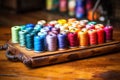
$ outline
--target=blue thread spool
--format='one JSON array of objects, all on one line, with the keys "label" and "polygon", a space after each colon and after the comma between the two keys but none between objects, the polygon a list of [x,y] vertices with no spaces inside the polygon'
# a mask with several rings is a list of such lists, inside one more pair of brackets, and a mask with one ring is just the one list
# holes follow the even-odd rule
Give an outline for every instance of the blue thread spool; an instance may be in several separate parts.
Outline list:
[{"label": "blue thread spool", "polygon": [[43,52],[45,50],[44,47],[44,38],[40,36],[34,36],[34,51],[37,52]]},{"label": "blue thread spool", "polygon": [[27,50],[32,50],[34,46],[33,43],[34,34],[33,33],[29,33],[25,35],[25,41]]},{"label": "blue thread spool", "polygon": [[41,30],[43,26],[40,24],[36,24],[34,28],[35,30],[40,31]]},{"label": "blue thread spool", "polygon": [[60,35],[59,33],[57,37],[58,39],[58,46],[59,50],[64,50],[68,48],[67,37],[67,35],[65,34],[60,33]]},{"label": "blue thread spool", "polygon": [[46,40],[47,32],[40,32],[39,31],[38,36],[42,36],[40,37],[44,38],[44,47],[46,51],[47,49],[47,44]]},{"label": "blue thread spool", "polygon": [[79,18],[84,18],[85,16],[85,0],[76,0],[76,7],[75,12],[76,18],[81,19]]},{"label": "blue thread spool", "polygon": [[25,25],[26,27],[27,32],[31,32],[34,28],[35,25],[30,23]]}]

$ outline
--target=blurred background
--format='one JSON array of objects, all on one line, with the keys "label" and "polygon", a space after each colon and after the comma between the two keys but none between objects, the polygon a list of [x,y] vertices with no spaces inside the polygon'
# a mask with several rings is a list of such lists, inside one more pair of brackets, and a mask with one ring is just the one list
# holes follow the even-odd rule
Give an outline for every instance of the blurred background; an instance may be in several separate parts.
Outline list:
[{"label": "blurred background", "polygon": [[[120,20],[120,2],[119,0],[4,0],[0,0],[0,26],[7,26],[20,25],[28,23],[34,23],[34,24],[39,20],[44,19],[49,21],[50,20],[54,20],[62,18],[69,18],[74,17],[78,19],[87,19],[91,20],[93,19],[92,16],[93,11],[95,8],[96,7],[96,9],[94,13],[94,20],[105,21],[110,18],[111,22],[115,22]],[[97,1],[100,3],[98,5],[97,2]],[[97,5],[97,7],[95,6]]]}]

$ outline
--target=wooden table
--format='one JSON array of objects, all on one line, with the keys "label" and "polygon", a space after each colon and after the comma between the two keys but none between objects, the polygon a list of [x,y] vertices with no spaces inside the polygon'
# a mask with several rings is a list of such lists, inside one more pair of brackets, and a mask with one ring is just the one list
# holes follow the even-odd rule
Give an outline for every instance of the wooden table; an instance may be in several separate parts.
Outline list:
[{"label": "wooden table", "polygon": [[[59,64],[48,66],[32,69],[25,66],[23,63],[19,62],[12,62],[8,60],[7,59],[5,55],[5,51],[3,50],[1,51],[0,52],[0,80],[120,80],[120,52],[104,55],[99,56],[85,59],[79,60],[76,61]],[[5,43],[6,41],[10,39],[10,27],[0,27],[0,45]],[[120,41],[120,29],[116,29],[115,27],[114,34],[114,39],[116,39]]]}]

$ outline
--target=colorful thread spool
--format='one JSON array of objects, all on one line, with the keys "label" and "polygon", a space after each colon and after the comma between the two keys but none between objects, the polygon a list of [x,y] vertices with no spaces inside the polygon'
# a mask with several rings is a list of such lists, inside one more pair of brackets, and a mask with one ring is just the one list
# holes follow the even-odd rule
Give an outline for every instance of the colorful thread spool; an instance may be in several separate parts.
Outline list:
[{"label": "colorful thread spool", "polygon": [[67,36],[68,35],[64,34],[61,33],[57,35],[58,41],[58,46],[59,50],[64,50],[68,48]]},{"label": "colorful thread spool", "polygon": [[78,41],[78,37],[76,32],[69,32],[68,35],[68,39],[70,47],[70,48],[74,48],[78,46],[79,45]]},{"label": "colorful thread spool", "polygon": [[19,43],[19,32],[21,28],[19,27],[21,26],[14,26],[11,28],[12,38],[12,43]]},{"label": "colorful thread spool", "polygon": [[46,24],[46,21],[44,20],[39,20],[37,23],[37,24],[44,25]]},{"label": "colorful thread spool", "polygon": [[67,10],[67,0],[59,0],[59,11],[62,12],[66,12]]},{"label": "colorful thread spool", "polygon": [[25,35],[25,39],[26,47],[27,50],[32,50],[34,48],[34,44],[32,43],[34,43],[33,38],[34,40],[34,34],[31,34],[29,33]]},{"label": "colorful thread spool", "polygon": [[36,24],[34,28],[35,30],[39,31],[44,27],[42,25],[38,24]]},{"label": "colorful thread spool", "polygon": [[34,28],[35,25],[30,23],[25,25],[26,27],[27,32],[31,32]]},{"label": "colorful thread spool", "polygon": [[95,25],[93,24],[87,24],[86,27],[88,29],[95,29]]},{"label": "colorful thread spool", "polygon": [[80,47],[85,47],[89,45],[88,32],[83,30],[79,32],[78,31],[79,43]]},{"label": "colorful thread spool", "polygon": [[37,52],[41,52],[45,51],[45,47],[43,46],[45,46],[44,42],[44,38],[40,36],[34,36],[34,51]]},{"label": "colorful thread spool", "polygon": [[23,31],[19,31],[19,42],[21,47],[24,47],[25,45],[25,36],[27,32],[26,30],[21,30]]},{"label": "colorful thread spool", "polygon": [[75,8],[76,4],[75,0],[68,0],[68,12],[69,16],[74,16],[75,14]]},{"label": "colorful thread spool", "polygon": [[96,24],[95,27],[95,29],[104,28],[104,25],[102,24]]},{"label": "colorful thread spool", "polygon": [[21,31],[26,29],[26,26],[24,25],[20,25]]},{"label": "colorful thread spool", "polygon": [[68,22],[64,19],[59,19],[57,22],[62,25]]},{"label": "colorful thread spool", "polygon": [[96,45],[97,43],[97,34],[96,30],[92,29],[88,31],[89,39],[90,46],[91,45]]},{"label": "colorful thread spool", "polygon": [[46,37],[47,45],[48,47],[48,51],[56,51],[57,49],[57,36],[54,34],[48,34]]},{"label": "colorful thread spool", "polygon": [[105,42],[105,33],[103,28],[98,28],[97,31],[97,39],[98,37],[97,41],[98,39],[98,44],[101,44]]},{"label": "colorful thread spool", "polygon": [[106,26],[104,29],[106,37],[106,41],[108,42],[113,40],[113,27],[111,26]]}]

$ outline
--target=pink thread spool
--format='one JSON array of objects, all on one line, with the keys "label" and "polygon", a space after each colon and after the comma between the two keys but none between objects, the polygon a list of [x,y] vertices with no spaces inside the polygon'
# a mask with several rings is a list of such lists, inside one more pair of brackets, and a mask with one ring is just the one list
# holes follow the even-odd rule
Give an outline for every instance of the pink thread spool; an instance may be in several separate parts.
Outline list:
[{"label": "pink thread spool", "polygon": [[113,27],[111,26],[106,26],[104,29],[106,37],[106,41],[108,42],[113,40]]},{"label": "pink thread spool", "polygon": [[87,24],[86,27],[88,29],[95,29],[95,25],[93,24]]}]

